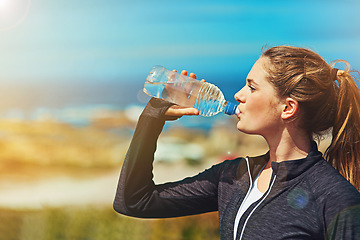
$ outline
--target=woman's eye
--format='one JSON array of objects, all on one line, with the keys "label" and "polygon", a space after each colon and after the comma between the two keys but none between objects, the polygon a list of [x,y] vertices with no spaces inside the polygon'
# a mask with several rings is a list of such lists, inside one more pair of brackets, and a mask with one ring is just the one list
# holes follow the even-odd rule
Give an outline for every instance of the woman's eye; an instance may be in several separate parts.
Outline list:
[{"label": "woman's eye", "polygon": [[255,91],[255,88],[253,86],[249,85],[248,86],[250,90],[251,91]]}]

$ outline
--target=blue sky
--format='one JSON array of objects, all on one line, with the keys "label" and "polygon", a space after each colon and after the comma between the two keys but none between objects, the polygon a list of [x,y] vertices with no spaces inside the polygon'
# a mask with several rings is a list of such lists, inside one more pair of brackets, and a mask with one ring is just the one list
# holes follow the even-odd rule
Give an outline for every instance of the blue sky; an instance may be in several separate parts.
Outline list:
[{"label": "blue sky", "polygon": [[354,68],[360,69],[360,0],[325,1],[295,0],[263,1],[197,0],[168,1],[162,0],[50,0],[0,0],[0,74],[1,84],[18,82],[41,83],[61,81],[71,83],[124,81],[129,80],[142,82],[152,65],[163,65],[171,69],[185,69],[197,73],[199,77],[216,82],[218,78],[244,78],[265,44],[271,46],[283,44],[313,48],[329,61],[339,58],[347,59]]}]

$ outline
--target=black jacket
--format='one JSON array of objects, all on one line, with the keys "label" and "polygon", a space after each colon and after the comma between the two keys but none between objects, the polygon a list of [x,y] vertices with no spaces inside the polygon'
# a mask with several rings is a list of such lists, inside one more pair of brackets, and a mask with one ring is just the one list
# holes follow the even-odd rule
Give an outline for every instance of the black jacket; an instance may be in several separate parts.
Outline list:
[{"label": "black jacket", "polygon": [[[152,99],[149,103],[140,117],[129,149],[122,168],[113,208],[118,212],[130,216],[145,218],[160,218],[173,217],[197,214],[214,211],[219,211],[219,219],[221,239],[228,240],[234,239],[234,221],[239,207],[248,191],[251,181],[267,162],[269,158],[268,154],[259,157],[239,158],[232,160],[228,160],[214,166],[195,176],[176,182],[155,185],[152,179],[152,165],[157,139],[165,122],[164,112],[169,105],[165,102]],[[269,189],[261,199],[251,205],[243,215],[238,226],[236,239],[342,239],[351,240],[360,239],[360,193],[328,163],[324,159],[313,142],[311,151],[307,157],[303,159],[272,163],[273,172]]]}]

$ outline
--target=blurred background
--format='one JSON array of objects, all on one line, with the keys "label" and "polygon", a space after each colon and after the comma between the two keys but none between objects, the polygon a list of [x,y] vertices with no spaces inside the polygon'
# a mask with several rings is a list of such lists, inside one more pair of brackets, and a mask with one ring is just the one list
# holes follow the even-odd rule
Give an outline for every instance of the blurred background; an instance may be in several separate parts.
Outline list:
[{"label": "blurred background", "polygon": [[[297,1],[241,1],[185,0],[181,1],[109,0],[0,0],[0,237],[4,239],[219,239],[217,214],[213,213],[190,217],[161,220],[143,220],[118,215],[112,209],[112,203],[122,162],[132,136],[138,116],[149,99],[142,91],[145,78],[153,65],[162,65],[169,69],[187,70],[219,86],[229,101],[245,83],[245,78],[264,46],[291,45],[313,49],[330,62],[336,59],[346,59],[354,69],[360,70],[360,0]],[[154,172],[156,183],[175,180],[194,174],[218,162],[238,156],[261,154],[267,150],[263,140],[253,136],[245,136],[236,130],[236,118],[220,115],[213,117],[185,117],[167,124],[159,140]]]}]

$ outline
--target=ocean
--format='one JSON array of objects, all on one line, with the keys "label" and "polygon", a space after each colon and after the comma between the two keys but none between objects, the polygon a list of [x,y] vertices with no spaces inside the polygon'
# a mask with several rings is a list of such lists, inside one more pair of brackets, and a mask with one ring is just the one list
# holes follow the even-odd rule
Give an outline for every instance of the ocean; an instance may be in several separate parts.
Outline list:
[{"label": "ocean", "polygon": [[[89,124],[90,120],[94,113],[100,110],[113,111],[125,111],[129,109],[136,114],[139,114],[150,98],[142,91],[144,82],[138,80],[128,81],[125,82],[121,81],[76,81],[72,82],[66,81],[49,81],[41,83],[35,82],[18,82],[3,84],[0,85],[2,96],[0,103],[0,118],[6,119],[29,120],[37,120],[49,115],[52,119],[78,126],[83,126]],[[227,81],[220,81],[215,83],[223,92],[227,100],[234,101],[233,95],[243,86],[238,84],[234,88],[234,82],[239,82],[226,77]],[[181,120],[186,127],[198,127],[209,128],[221,113],[216,116],[208,118],[200,117],[200,119],[195,120],[188,118],[190,120]]]}]

